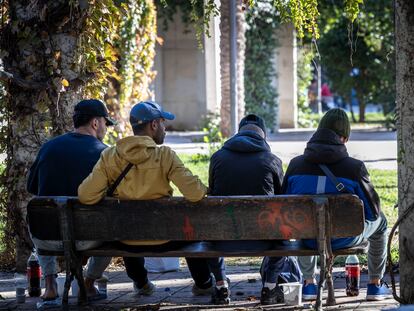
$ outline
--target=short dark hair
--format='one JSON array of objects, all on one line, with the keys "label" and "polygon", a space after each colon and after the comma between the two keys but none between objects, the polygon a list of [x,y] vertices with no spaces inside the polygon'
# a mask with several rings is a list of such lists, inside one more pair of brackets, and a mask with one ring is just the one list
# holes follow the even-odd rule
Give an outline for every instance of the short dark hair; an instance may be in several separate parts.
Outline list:
[{"label": "short dark hair", "polygon": [[145,122],[147,123],[137,124],[132,125],[132,128],[134,135],[137,135],[145,131],[145,129],[149,123],[150,122]]},{"label": "short dark hair", "polygon": [[80,127],[88,124],[92,119],[96,118],[98,117],[88,115],[76,114],[72,116],[74,117],[73,118],[74,128],[76,128],[76,129]]}]

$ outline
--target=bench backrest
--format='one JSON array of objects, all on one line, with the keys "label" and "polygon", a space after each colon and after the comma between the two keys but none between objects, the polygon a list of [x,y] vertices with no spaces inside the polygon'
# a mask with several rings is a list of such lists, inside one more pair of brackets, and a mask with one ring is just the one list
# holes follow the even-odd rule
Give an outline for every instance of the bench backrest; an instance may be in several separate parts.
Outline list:
[{"label": "bench backrest", "polygon": [[330,225],[330,236],[334,238],[355,236],[360,234],[364,227],[363,203],[355,195],[313,195],[218,197],[209,197],[195,203],[177,197],[143,201],[124,201],[108,198],[93,206],[83,205],[74,197],[35,197],[28,204],[28,221],[31,233],[36,238],[54,240],[61,240],[61,229],[59,217],[63,216],[72,221],[75,240],[115,241],[120,240],[173,240],[177,241],[206,240],[261,240],[317,238],[318,231],[317,208],[324,205]]}]

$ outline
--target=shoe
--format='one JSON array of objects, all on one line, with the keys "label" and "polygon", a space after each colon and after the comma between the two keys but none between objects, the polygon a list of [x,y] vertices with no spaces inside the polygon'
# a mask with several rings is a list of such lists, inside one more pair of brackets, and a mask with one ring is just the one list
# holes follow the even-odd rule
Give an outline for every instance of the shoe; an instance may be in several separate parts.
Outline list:
[{"label": "shoe", "polygon": [[284,301],[284,297],[283,292],[280,287],[277,284],[276,287],[271,290],[267,287],[263,287],[261,291],[261,296],[260,301],[262,305],[270,305],[278,303],[283,303]]},{"label": "shoe", "polygon": [[149,296],[153,294],[156,288],[154,284],[151,282],[149,281],[141,288],[140,289],[134,281],[134,290],[138,295]]},{"label": "shoe", "polygon": [[210,287],[205,288],[201,288],[199,287],[195,284],[193,284],[192,289],[192,294],[195,296],[208,296],[213,294],[214,290],[214,288],[212,284]]},{"label": "shoe", "polygon": [[381,283],[379,286],[375,284],[367,284],[367,293],[366,300],[369,301],[378,301],[390,298],[392,298],[392,294],[386,283],[381,281]]},{"label": "shoe", "polygon": [[317,285],[312,283],[313,284],[303,284],[302,292],[302,296],[303,300],[307,301],[310,300],[316,300],[317,296]]},{"label": "shoe", "polygon": [[216,305],[229,304],[230,302],[230,292],[229,288],[225,287],[221,287],[219,290],[217,287],[214,287],[214,291],[212,295],[212,303]]}]

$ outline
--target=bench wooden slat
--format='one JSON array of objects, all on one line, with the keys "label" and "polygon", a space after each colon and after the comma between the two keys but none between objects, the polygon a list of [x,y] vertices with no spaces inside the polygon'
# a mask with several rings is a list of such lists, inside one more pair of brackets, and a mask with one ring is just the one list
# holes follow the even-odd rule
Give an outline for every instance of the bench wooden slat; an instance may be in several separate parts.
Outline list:
[{"label": "bench wooden slat", "polygon": [[[119,243],[107,243],[96,249],[84,251],[82,255],[89,256],[103,256],[124,257],[201,257],[241,257],[286,256],[287,253],[292,256],[304,256],[319,255],[317,250],[307,249],[302,243],[298,242],[289,246],[272,241],[226,241],[220,242],[216,241],[214,242],[185,242],[181,245],[175,245],[170,248],[159,248],[159,250],[149,247],[131,247],[119,245]],[[334,251],[334,255],[363,254],[367,251],[368,241],[352,248],[342,249]],[[45,255],[63,255],[63,252],[39,250],[39,253]]]},{"label": "bench wooden slat", "polygon": [[[168,198],[144,201],[121,201],[114,199],[106,199],[95,205],[91,206],[83,205],[73,198],[69,200],[73,207],[75,239],[80,240],[112,241],[127,240],[168,240],[181,241],[204,240],[262,240],[315,238],[317,234],[315,207],[325,198],[329,199],[329,207],[331,212],[332,238],[355,236],[361,233],[363,229],[363,209],[361,201],[354,195],[347,195],[302,196],[208,197],[196,203],[189,202],[182,198]],[[31,233],[36,236],[45,230],[45,224],[39,224],[42,218],[47,219],[47,223],[52,225],[48,232],[49,239],[59,239],[60,235],[56,210],[57,206],[51,198],[43,197],[33,199],[29,204],[28,209]],[[359,218],[359,222],[354,221]]]}]

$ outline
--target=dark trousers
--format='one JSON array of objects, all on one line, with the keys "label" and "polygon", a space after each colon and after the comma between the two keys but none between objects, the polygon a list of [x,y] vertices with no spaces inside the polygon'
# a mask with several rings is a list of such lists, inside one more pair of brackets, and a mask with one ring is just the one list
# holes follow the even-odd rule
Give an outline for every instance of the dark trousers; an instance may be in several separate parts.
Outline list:
[{"label": "dark trousers", "polygon": [[[191,275],[197,287],[202,288],[207,288],[212,286],[212,281],[210,273],[210,269],[209,265],[210,259],[202,258],[185,258]],[[145,257],[124,257],[123,259],[128,277],[133,280],[136,284],[138,288],[142,288],[148,281],[147,271],[145,267]],[[212,260],[213,265],[220,265],[219,260]],[[222,264],[224,267],[224,260]]]},{"label": "dark trousers", "polygon": [[[225,265],[223,257],[215,257],[213,258],[186,258],[189,269],[192,276],[195,281],[200,274],[205,275],[208,270],[208,274],[212,273],[214,275],[216,282],[226,280]],[[195,276],[193,276],[192,270],[195,270]],[[197,262],[193,262],[194,259]],[[189,260],[191,261],[189,265]],[[195,284],[199,287],[197,283]]]},{"label": "dark trousers", "polygon": [[267,256],[263,258],[262,264],[260,269],[260,273],[262,278],[262,283],[268,282],[269,283],[275,283],[298,282],[302,282],[301,272],[299,266],[295,257],[267,257]]}]

